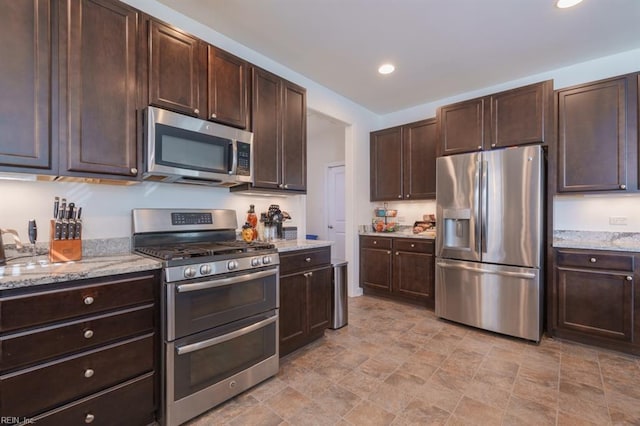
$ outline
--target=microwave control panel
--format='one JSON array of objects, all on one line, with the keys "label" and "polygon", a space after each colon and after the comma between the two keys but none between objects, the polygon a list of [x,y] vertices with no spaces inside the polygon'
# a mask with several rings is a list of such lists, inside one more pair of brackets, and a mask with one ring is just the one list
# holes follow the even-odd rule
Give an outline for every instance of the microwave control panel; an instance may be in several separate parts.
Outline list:
[{"label": "microwave control panel", "polygon": [[245,176],[250,176],[251,150],[251,144],[237,141],[237,170],[235,174]]}]

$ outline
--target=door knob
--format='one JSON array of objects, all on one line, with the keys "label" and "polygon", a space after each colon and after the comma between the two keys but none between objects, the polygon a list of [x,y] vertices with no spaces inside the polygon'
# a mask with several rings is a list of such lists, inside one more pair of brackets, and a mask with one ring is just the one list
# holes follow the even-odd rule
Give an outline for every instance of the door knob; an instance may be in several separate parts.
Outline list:
[{"label": "door knob", "polygon": [[333,226],[332,225],[328,225],[328,226],[329,229],[333,229]]}]

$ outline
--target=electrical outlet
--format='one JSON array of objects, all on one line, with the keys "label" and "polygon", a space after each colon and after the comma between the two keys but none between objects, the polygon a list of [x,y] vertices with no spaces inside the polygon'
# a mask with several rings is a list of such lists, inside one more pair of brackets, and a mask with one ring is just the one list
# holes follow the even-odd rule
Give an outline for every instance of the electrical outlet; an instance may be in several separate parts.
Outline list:
[{"label": "electrical outlet", "polygon": [[612,225],[619,225],[626,226],[628,223],[628,218],[623,216],[617,217],[611,216],[613,217],[609,217],[609,224]]}]

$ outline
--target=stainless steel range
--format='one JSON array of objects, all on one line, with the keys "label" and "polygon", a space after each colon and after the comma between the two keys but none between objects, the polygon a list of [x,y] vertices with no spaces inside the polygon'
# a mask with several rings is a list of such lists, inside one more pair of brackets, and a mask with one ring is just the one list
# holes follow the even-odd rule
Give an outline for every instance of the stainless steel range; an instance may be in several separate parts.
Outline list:
[{"label": "stainless steel range", "polygon": [[236,212],[232,210],[158,209],[134,209],[133,214],[133,251],[163,260],[162,322],[163,338],[162,369],[162,423],[166,425],[179,425],[239,393],[276,374],[279,367],[278,324],[279,290],[278,253],[272,244],[235,241]]}]

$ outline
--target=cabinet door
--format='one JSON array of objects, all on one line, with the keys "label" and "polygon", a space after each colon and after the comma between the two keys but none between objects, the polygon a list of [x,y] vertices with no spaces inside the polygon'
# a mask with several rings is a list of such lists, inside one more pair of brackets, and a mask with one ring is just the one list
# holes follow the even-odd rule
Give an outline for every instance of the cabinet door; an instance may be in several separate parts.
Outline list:
[{"label": "cabinet door", "polygon": [[202,118],[206,118],[205,106],[206,86],[206,75],[204,59],[206,55],[206,46],[198,39],[161,23],[151,20],[150,25],[150,38],[151,42],[149,72],[149,103],[161,107]]},{"label": "cabinet door", "polygon": [[627,342],[632,340],[634,302],[633,297],[633,275],[622,272],[616,272],[556,267],[556,274],[558,305],[557,322],[556,326],[560,329],[580,332],[586,335],[601,337]]},{"label": "cabinet door", "polygon": [[491,96],[491,148],[498,148],[518,145],[547,142],[547,135],[552,128],[552,101],[553,97],[552,80],[522,87],[496,94]]},{"label": "cabinet door", "polygon": [[307,280],[303,273],[280,277],[280,298],[279,321],[279,333],[280,355],[286,354],[303,345],[307,332],[306,324]]},{"label": "cabinet door", "polygon": [[637,156],[636,148],[637,140],[637,105],[636,92],[637,80],[629,76],[618,77],[558,91],[558,192],[579,192],[636,189],[627,187],[632,182],[636,186],[635,179]]},{"label": "cabinet door", "polygon": [[486,129],[485,122],[485,118],[490,114],[488,100],[487,98],[478,98],[450,105],[444,106],[438,109],[437,116],[439,140],[439,156],[448,155],[460,153],[478,151],[483,149]]},{"label": "cabinet door", "polygon": [[136,70],[137,62],[136,39],[138,12],[119,1],[111,0],[67,0],[60,11],[60,45],[61,67],[59,75],[61,93],[67,90],[66,104],[60,112],[60,131],[61,175],[92,173],[133,177],[137,175],[136,114],[137,89]]},{"label": "cabinet door", "polygon": [[247,62],[213,46],[208,46],[208,119],[244,129],[248,126],[247,104],[248,66]]},{"label": "cabinet door", "polygon": [[436,124],[436,119],[429,119],[403,126],[403,179],[404,199],[435,199],[436,191],[436,179],[435,166],[437,139]]},{"label": "cabinet door", "polygon": [[308,332],[310,336],[318,335],[322,335],[325,329],[329,327],[331,295],[332,276],[332,269],[330,266],[325,268],[305,273],[307,281],[307,318]]},{"label": "cabinet door", "polygon": [[391,250],[366,248],[361,248],[360,253],[360,286],[364,289],[368,289],[387,292],[391,292],[392,254]]},{"label": "cabinet door", "polygon": [[281,147],[282,151],[282,185],[284,189],[306,191],[306,91],[304,88],[283,80],[282,141]]},{"label": "cabinet door", "polygon": [[47,0],[2,1],[2,13],[0,13],[0,58],[0,89],[2,106],[0,116],[0,168],[11,171],[15,168],[34,168],[36,173],[54,173],[56,156],[52,155],[50,134],[52,125],[51,112],[51,28],[50,24],[51,2]]},{"label": "cabinet door", "polygon": [[280,91],[281,81],[279,77],[258,68],[253,68],[252,89],[253,96],[252,109],[252,130],[254,134],[253,148],[254,154],[254,186],[264,188],[278,188],[282,180],[280,163],[282,163],[280,144],[281,138],[281,123],[280,118],[281,100]]},{"label": "cabinet door", "polygon": [[370,136],[370,201],[393,200],[403,199],[402,162],[402,127],[395,127],[393,128],[372,132]]},{"label": "cabinet door", "polygon": [[433,254],[396,249],[394,253],[393,274],[393,291],[401,295],[425,302],[430,306],[434,306],[434,282],[435,266]]}]

